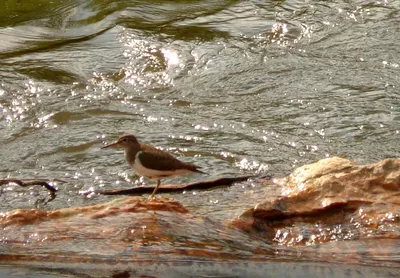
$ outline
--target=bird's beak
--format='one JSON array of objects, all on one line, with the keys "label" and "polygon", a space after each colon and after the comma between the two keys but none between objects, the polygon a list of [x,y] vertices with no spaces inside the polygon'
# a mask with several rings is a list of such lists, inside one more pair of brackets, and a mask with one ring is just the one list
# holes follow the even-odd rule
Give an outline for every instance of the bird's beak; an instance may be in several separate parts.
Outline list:
[{"label": "bird's beak", "polygon": [[119,147],[119,145],[117,141],[106,145],[100,148],[102,149],[112,147]]}]

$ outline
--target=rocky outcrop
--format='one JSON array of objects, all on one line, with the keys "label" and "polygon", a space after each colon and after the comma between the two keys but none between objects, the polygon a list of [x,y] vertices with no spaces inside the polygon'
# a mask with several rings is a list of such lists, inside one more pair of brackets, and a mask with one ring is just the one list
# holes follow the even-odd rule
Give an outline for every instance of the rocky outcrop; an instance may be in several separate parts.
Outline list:
[{"label": "rocky outcrop", "polygon": [[262,234],[266,239],[286,245],[315,243],[341,239],[353,239],[363,237],[400,237],[400,159],[387,159],[371,165],[359,166],[346,159],[334,157],[321,160],[316,163],[297,168],[290,176],[272,181],[276,186],[282,187],[282,197],[259,204],[243,213],[238,220],[233,221],[233,225],[254,234]]}]

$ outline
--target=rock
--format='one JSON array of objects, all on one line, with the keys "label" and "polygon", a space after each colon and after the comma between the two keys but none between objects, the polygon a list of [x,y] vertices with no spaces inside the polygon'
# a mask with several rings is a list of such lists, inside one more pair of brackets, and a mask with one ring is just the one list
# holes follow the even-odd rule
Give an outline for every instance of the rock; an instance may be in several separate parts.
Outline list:
[{"label": "rock", "polygon": [[[346,159],[334,157],[321,160],[315,163],[297,168],[291,175],[285,178],[272,180],[275,184],[282,187],[282,197],[277,199],[259,204],[243,213],[233,224],[243,230],[253,233],[262,233],[266,239],[285,243],[298,244],[322,242],[331,240],[340,236],[349,239],[358,237],[377,236],[382,236],[382,229],[384,237],[400,237],[399,225],[400,205],[400,158],[394,160],[387,159],[374,164],[363,166],[358,166]],[[339,225],[341,226],[340,231],[332,232]],[[388,228],[388,223],[398,223]],[[374,232],[369,228],[374,226]]]},{"label": "rock", "polygon": [[[159,259],[163,258],[169,260],[186,257],[209,258],[231,258],[243,256],[251,257],[254,250],[259,249],[261,245],[251,244],[251,240],[244,234],[228,228],[217,222],[204,217],[192,215],[185,207],[173,199],[169,198],[157,198],[149,201],[145,198],[135,197],[117,198],[109,202],[90,206],[67,208],[50,211],[38,209],[20,209],[0,214],[0,260],[14,262],[22,261],[47,262],[51,256],[51,262],[64,263],[95,263],[112,258],[124,261]],[[236,250],[237,254],[231,254],[232,247]],[[232,239],[238,240],[233,246]],[[270,251],[268,247],[264,246],[265,250]]]},{"label": "rock", "polygon": [[[237,220],[225,222],[188,211],[183,205],[171,198],[159,198],[149,201],[145,198],[133,197],[118,198],[108,202],[90,206],[66,208],[54,210],[20,209],[0,213],[0,264],[29,266],[52,269],[68,270],[86,277],[124,277],[131,274],[136,276],[139,268],[146,275],[156,272],[158,277],[164,277],[164,268],[179,266],[184,262],[191,264],[198,262],[231,262],[233,265],[217,265],[217,272],[229,269],[227,276],[253,277],[254,271],[260,271],[263,278],[270,270],[279,269],[278,276],[282,276],[280,269],[287,269],[289,263],[306,267],[299,274],[309,277],[308,271],[313,270],[320,277],[322,267],[327,271],[347,263],[362,265],[363,273],[369,275],[371,270],[384,264],[386,273],[396,272],[398,266],[400,230],[400,159],[382,161],[372,165],[360,166],[343,158],[329,158],[297,169],[288,177],[273,180],[271,185],[281,187],[282,197],[261,196],[273,201],[266,201],[245,212]],[[226,201],[225,207],[234,206],[236,210],[257,202],[245,202],[237,197]],[[199,270],[199,276],[206,276],[212,264],[193,267]],[[271,186],[266,179],[253,179],[254,187]],[[251,189],[241,198],[247,198],[252,195],[260,200],[260,194],[253,194]],[[212,206],[226,213],[218,203]],[[238,262],[243,262],[245,266],[235,269]],[[171,277],[175,277],[182,272],[179,268]],[[356,266],[353,270],[359,275],[360,268]],[[366,262],[372,269],[365,269]],[[214,276],[215,272],[210,272],[208,276]],[[260,267],[269,267],[268,271]]]},{"label": "rock", "polygon": [[74,207],[61,209],[52,211],[48,211],[40,209],[19,209],[5,213],[0,216],[0,227],[6,227],[12,225],[19,225],[40,224],[40,222],[51,221],[57,219],[64,219],[78,217],[85,217],[89,219],[104,218],[118,213],[135,212],[158,211],[169,211],[175,213],[189,213],[187,209],[177,202],[172,200],[166,199],[163,201],[155,201],[156,199],[148,202],[144,199],[140,198],[120,198],[107,203],[83,207]]}]

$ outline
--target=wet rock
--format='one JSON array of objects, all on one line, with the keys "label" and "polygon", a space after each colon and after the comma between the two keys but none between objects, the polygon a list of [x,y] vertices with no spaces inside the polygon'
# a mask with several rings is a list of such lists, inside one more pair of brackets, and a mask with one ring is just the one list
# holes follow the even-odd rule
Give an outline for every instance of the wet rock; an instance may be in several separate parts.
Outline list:
[{"label": "wet rock", "polygon": [[19,209],[5,213],[0,216],[0,226],[5,227],[12,225],[18,225],[39,224],[40,222],[52,220],[59,218],[60,219],[66,219],[69,217],[84,216],[92,219],[105,217],[120,213],[129,212],[161,211],[166,211],[182,213],[186,213],[189,211],[176,201],[169,200],[163,201],[157,201],[153,200],[148,202],[144,199],[140,198],[127,198],[123,199],[117,199],[107,203],[83,207],[74,207],[51,211],[48,211],[40,209]]},{"label": "wet rock", "polygon": [[237,231],[226,227],[222,224],[204,217],[192,215],[183,205],[170,198],[157,198],[149,201],[145,198],[135,197],[119,198],[109,202],[91,206],[60,209],[52,211],[47,211],[39,209],[16,210],[4,213],[0,217],[0,261],[7,262],[47,262],[51,256],[51,262],[62,263],[97,263],[116,260],[123,262],[146,260],[152,260],[157,261],[162,259],[171,261],[173,257],[185,258],[189,257],[230,259],[247,257],[252,259],[254,250],[261,248],[266,252],[270,252],[269,246],[252,243],[252,239]]},{"label": "wet rock", "polygon": [[343,239],[357,239],[365,237],[381,237],[400,238],[400,159],[387,159],[371,165],[359,166],[346,159],[335,157],[321,160],[316,163],[299,167],[288,177],[273,180],[274,185],[282,187],[282,197],[259,204],[243,213],[238,220],[234,221],[233,225],[252,234],[262,235],[265,239],[285,245],[310,244]]},{"label": "wet rock", "polygon": [[[91,277],[127,277],[136,273],[137,269],[145,269],[146,275],[165,272],[157,264],[169,268],[188,262],[233,262],[233,266],[245,261],[246,266],[238,270],[258,270],[248,265],[258,262],[263,266],[276,263],[298,263],[313,267],[316,263],[325,264],[327,268],[349,262],[356,264],[368,264],[375,267],[381,265],[383,259],[389,271],[398,266],[399,253],[400,225],[399,201],[400,159],[382,161],[373,165],[359,166],[347,159],[331,158],[298,168],[290,176],[272,181],[254,179],[255,187],[267,186],[269,181],[281,188],[282,197],[265,196],[271,201],[262,203],[244,213],[234,222],[223,223],[217,219],[196,215],[196,211],[191,212],[174,199],[160,197],[150,201],[140,197],[118,198],[106,203],[83,207],[68,208],[49,211],[38,209],[21,209],[0,213],[0,264],[38,266],[48,268],[64,269]],[[226,265],[220,269],[229,269],[236,275],[237,271]],[[235,206],[247,206],[236,201]],[[264,277],[265,271],[261,271],[260,277]],[[96,274],[92,269],[100,269]]]}]

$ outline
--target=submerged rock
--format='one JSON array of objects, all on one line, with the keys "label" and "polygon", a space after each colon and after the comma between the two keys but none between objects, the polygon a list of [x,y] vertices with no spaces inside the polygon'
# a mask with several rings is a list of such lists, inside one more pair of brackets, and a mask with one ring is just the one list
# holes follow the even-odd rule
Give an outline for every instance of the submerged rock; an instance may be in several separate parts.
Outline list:
[{"label": "submerged rock", "polygon": [[[253,251],[260,248],[260,244],[254,244],[252,239],[237,231],[224,227],[221,223],[202,217],[193,215],[183,206],[175,200],[168,198],[159,198],[149,201],[144,198],[131,197],[116,199],[110,202],[91,206],[70,208],[48,211],[37,209],[15,210],[0,215],[0,258],[4,261],[47,261],[50,255],[53,262],[65,262],[67,256],[70,263],[79,260],[91,263],[113,259],[121,261],[128,261],[144,259],[156,260],[175,256],[205,258],[244,258],[253,256]],[[265,244],[264,251],[270,253],[270,248]]]},{"label": "submerged rock", "polygon": [[400,238],[400,159],[387,159],[371,165],[359,166],[346,159],[334,157],[321,160],[315,163],[297,168],[290,176],[272,181],[277,186],[282,186],[282,197],[259,204],[243,213],[238,220],[234,221],[234,225],[250,233],[262,235],[265,239],[285,245],[304,244],[309,244],[342,239],[359,239],[363,237],[381,237]]}]

